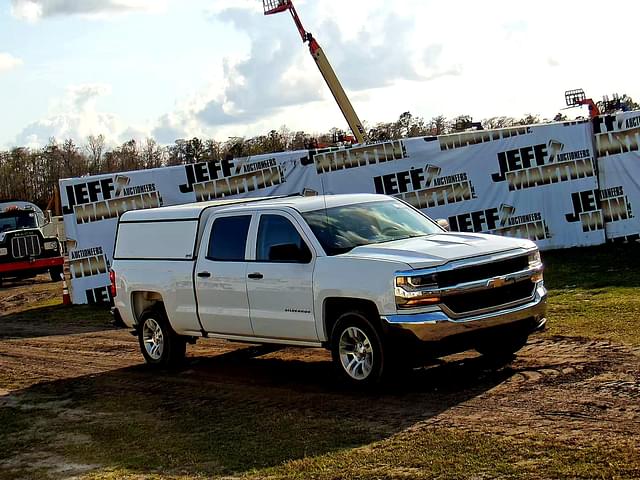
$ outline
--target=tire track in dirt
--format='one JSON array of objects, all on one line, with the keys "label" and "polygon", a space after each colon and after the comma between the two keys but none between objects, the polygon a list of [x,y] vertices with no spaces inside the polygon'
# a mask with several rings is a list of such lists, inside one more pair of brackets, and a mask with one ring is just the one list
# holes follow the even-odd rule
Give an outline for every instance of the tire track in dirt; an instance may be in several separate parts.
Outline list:
[{"label": "tire track in dirt", "polygon": [[514,372],[508,380],[482,395],[444,413],[429,423],[459,428],[473,432],[490,432],[508,436],[527,435],[532,433],[549,434],[560,440],[593,443],[623,443],[640,435],[640,404],[637,400],[639,391],[638,370],[640,359],[637,348],[605,342],[566,338],[556,338],[533,341],[523,349],[513,363],[505,368]]},{"label": "tire track in dirt", "polygon": [[22,280],[13,282],[5,280],[0,288],[0,316],[19,311],[23,311],[30,305],[46,301],[51,301],[62,298],[62,283],[58,282],[52,283],[48,275],[41,275],[33,279]]}]

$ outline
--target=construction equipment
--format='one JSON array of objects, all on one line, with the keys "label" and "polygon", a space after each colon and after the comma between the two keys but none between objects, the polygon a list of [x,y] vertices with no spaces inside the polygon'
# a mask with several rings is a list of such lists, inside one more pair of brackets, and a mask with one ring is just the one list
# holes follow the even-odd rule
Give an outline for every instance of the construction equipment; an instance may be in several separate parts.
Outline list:
[{"label": "construction equipment", "polygon": [[311,33],[305,30],[294,6],[292,0],[263,0],[264,14],[269,15],[283,12],[288,10],[290,12],[304,43],[308,43],[310,52],[328,86],[344,116],[357,142],[360,143],[365,143],[365,130],[353,107],[328,60],[320,46]]},{"label": "construction equipment", "polygon": [[461,132],[473,130],[485,130],[481,122],[474,122],[472,117],[468,116],[460,116],[455,119],[456,122],[454,126],[454,132]]},{"label": "construction equipment", "polygon": [[604,95],[602,101],[597,103],[599,109],[602,114],[612,114],[621,111],[629,111],[630,109],[624,100],[625,100],[626,96],[620,97],[618,93],[614,93],[611,98],[607,95]]},{"label": "construction equipment", "polygon": [[49,272],[52,280],[58,282],[63,271],[64,259],[60,242],[56,235],[45,232],[45,228],[49,222],[45,220],[45,215],[35,204],[23,201],[12,201],[8,202],[0,202],[0,285],[3,278],[12,278],[16,279],[31,278],[41,273]]},{"label": "construction equipment", "polygon": [[600,111],[597,105],[591,98],[587,98],[583,89],[576,89],[572,90],[565,91],[565,97],[567,108],[575,107],[584,105],[588,105],[590,118],[593,118],[600,115]]}]

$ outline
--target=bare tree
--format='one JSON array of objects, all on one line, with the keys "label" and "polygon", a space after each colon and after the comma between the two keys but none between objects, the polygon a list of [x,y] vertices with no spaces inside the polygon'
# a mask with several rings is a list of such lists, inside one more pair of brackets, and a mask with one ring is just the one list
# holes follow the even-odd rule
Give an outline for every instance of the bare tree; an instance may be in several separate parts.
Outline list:
[{"label": "bare tree", "polygon": [[515,122],[515,125],[529,125],[538,124],[542,122],[540,115],[528,113],[523,117]]},{"label": "bare tree", "polygon": [[437,136],[442,135],[448,133],[449,128],[448,125],[449,123],[446,117],[442,115],[431,118],[429,123],[428,130],[429,135]]},{"label": "bare tree", "polygon": [[492,117],[482,120],[482,126],[486,129],[495,129],[512,127],[516,124],[516,120],[512,117],[504,116],[498,116],[496,117]]},{"label": "bare tree", "polygon": [[162,166],[164,162],[164,155],[165,151],[159,146],[155,140],[151,138],[147,138],[141,148],[140,152],[142,167],[146,169],[157,168]]},{"label": "bare tree", "polygon": [[88,157],[89,172],[99,173],[102,169],[102,159],[105,142],[105,136],[101,134],[97,136],[91,135],[87,138],[87,143],[85,147]]}]

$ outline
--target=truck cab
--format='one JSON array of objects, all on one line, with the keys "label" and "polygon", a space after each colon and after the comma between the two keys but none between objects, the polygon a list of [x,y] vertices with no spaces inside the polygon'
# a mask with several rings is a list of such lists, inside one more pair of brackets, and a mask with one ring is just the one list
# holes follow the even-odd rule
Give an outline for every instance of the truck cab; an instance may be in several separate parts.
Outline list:
[{"label": "truck cab", "polygon": [[489,235],[448,232],[418,210],[397,199],[379,195],[338,195],[221,201],[124,213],[118,224],[112,275],[115,309],[126,325],[134,329],[147,363],[166,366],[183,358],[186,343],[200,337],[220,338],[234,341],[328,348],[341,375],[357,385],[377,382],[397,366],[473,348],[489,355],[511,355],[525,344],[529,334],[545,327],[546,292],[542,277],[542,265],[537,248],[531,241]]},{"label": "truck cab", "polygon": [[30,278],[42,273],[49,273],[53,281],[60,281],[63,273],[64,260],[60,243],[57,237],[44,235],[43,229],[46,225],[45,217],[42,211],[35,205],[29,202],[17,201],[0,203],[0,285],[3,279],[17,279]]}]

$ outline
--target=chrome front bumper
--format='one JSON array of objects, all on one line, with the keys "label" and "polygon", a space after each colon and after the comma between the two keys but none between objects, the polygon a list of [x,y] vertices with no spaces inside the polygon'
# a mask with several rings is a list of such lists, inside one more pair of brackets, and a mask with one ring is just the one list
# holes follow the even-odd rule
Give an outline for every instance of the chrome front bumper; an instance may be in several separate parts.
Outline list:
[{"label": "chrome front bumper", "polygon": [[412,333],[418,340],[428,342],[437,342],[461,334],[465,334],[490,328],[506,326],[526,320],[531,320],[531,331],[542,330],[545,325],[547,291],[544,286],[544,281],[539,281],[536,286],[533,298],[526,303],[515,306],[510,306],[487,313],[460,318],[452,318],[442,310],[425,313],[388,315],[380,317],[389,327]]}]

